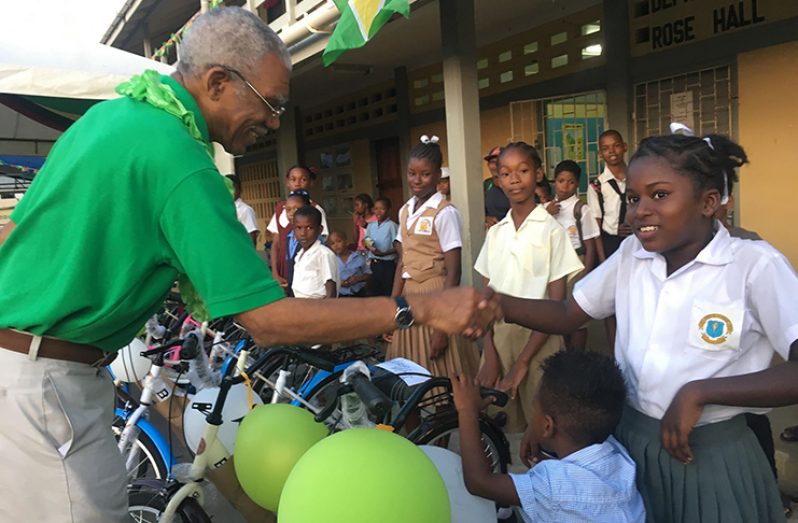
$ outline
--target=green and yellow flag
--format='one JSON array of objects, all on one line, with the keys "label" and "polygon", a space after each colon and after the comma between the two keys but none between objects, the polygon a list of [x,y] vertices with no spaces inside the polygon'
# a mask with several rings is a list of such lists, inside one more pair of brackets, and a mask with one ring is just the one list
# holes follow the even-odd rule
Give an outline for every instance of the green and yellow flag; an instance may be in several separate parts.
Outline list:
[{"label": "green and yellow flag", "polygon": [[409,0],[334,0],[337,7],[342,14],[331,37],[323,53],[323,62],[325,66],[330,65],[342,55],[347,50],[361,47],[372,38],[395,12],[409,18]]}]

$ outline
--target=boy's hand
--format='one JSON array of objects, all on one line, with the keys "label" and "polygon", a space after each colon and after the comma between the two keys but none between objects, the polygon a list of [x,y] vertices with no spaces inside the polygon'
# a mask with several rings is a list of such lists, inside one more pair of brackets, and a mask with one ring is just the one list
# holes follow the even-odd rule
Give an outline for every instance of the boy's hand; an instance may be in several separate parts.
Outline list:
[{"label": "boy's hand", "polygon": [[279,285],[283,288],[287,288],[288,286],[287,280],[279,276],[277,276],[277,281]]},{"label": "boy's hand", "polygon": [[522,438],[519,457],[524,465],[530,468],[542,460],[548,458],[542,454],[537,438],[532,426],[530,425],[526,430]]},{"label": "boy's hand", "polygon": [[517,389],[528,373],[528,365],[520,364],[517,361],[511,368],[507,375],[502,379],[497,388],[497,389],[510,395],[511,399],[515,399],[517,394]]},{"label": "boy's hand", "polygon": [[477,417],[479,413],[486,405],[484,401],[480,396],[480,390],[479,386],[474,379],[466,375],[456,375],[452,374],[450,377],[455,405],[457,412],[461,415],[465,415],[471,417]]},{"label": "boy's hand", "polygon": [[560,209],[560,203],[555,200],[553,200],[547,204],[545,208],[549,213],[550,215],[555,216],[559,213]]}]

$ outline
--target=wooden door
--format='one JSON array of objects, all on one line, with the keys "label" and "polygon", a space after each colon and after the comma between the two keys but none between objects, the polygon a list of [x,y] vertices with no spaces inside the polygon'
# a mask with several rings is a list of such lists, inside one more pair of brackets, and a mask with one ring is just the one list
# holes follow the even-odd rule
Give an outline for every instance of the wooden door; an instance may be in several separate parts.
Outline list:
[{"label": "wooden door", "polygon": [[404,202],[403,183],[404,174],[401,169],[400,147],[398,137],[374,141],[376,157],[377,169],[377,185],[378,195],[389,198],[392,204],[390,216],[393,220],[398,222],[398,212]]}]

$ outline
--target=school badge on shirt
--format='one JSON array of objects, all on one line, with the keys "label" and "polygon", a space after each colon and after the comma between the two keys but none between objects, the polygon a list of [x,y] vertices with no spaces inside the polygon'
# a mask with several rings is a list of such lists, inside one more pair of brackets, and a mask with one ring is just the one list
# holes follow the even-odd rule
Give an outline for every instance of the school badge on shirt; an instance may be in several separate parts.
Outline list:
[{"label": "school badge on shirt", "polygon": [[741,334],[745,315],[745,304],[740,300],[722,303],[712,302],[705,300],[697,300],[693,303],[690,322],[693,326],[688,341],[694,347],[708,352],[729,351],[736,351],[740,349]]},{"label": "school badge on shirt", "polygon": [[428,236],[432,235],[433,223],[433,217],[419,217],[416,223],[415,228],[415,234],[425,235]]},{"label": "school badge on shirt", "polygon": [[734,327],[730,319],[722,314],[714,313],[703,316],[699,322],[699,328],[702,340],[713,345],[719,345],[725,343],[729,337],[734,331]]}]

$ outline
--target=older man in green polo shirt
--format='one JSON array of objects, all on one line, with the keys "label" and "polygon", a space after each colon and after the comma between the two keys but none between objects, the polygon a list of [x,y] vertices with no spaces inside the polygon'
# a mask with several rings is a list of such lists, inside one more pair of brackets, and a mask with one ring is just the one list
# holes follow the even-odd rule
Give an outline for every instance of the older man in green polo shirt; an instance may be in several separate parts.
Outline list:
[{"label": "older man in green polo shirt", "polygon": [[364,302],[284,299],[236,218],[233,201],[211,158],[211,140],[237,155],[269,129],[277,129],[288,96],[291,62],[285,46],[269,28],[253,14],[237,8],[220,8],[197,19],[182,41],[180,62],[171,78],[148,72],[119,87],[122,98],[95,105],[57,141],[45,165],[0,234],[0,456],[0,521],[107,523],[127,520],[124,469],[110,430],[114,397],[110,382],[95,369],[107,354],[128,343],[161,302],[177,277],[188,279],[204,301],[212,318],[234,314],[259,344],[331,342],[386,332],[409,323],[408,306],[417,321],[447,332],[476,335],[500,313],[495,303],[481,301],[475,290],[463,289],[407,298],[407,303],[380,297]]}]

